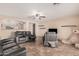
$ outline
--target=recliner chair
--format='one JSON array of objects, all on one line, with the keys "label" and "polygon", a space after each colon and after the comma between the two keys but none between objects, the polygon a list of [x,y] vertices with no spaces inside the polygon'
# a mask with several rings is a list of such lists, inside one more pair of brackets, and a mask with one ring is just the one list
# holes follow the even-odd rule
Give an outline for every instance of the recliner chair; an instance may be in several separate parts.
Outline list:
[{"label": "recliner chair", "polygon": [[57,35],[55,32],[46,32],[44,36],[44,41],[43,39],[44,46],[58,47],[57,46],[58,42]]}]

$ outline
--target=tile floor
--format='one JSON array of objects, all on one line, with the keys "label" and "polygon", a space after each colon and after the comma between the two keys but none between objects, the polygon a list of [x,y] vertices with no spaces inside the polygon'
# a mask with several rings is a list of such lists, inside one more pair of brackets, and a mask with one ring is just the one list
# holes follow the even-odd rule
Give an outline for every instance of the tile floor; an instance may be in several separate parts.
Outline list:
[{"label": "tile floor", "polygon": [[45,47],[43,45],[41,38],[39,38],[35,41],[37,42],[28,42],[20,45],[23,47],[26,47],[27,56],[79,56],[79,49],[77,49],[70,45],[66,45],[62,43],[59,43],[57,48]]}]

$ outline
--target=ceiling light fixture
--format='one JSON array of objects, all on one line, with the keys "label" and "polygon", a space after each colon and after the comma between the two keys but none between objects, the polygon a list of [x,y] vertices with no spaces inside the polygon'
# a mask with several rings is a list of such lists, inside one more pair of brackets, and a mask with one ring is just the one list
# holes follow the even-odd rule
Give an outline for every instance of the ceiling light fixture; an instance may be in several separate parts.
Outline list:
[{"label": "ceiling light fixture", "polygon": [[29,18],[31,18],[35,20],[38,20],[36,19],[41,20],[42,18],[46,18],[46,16],[45,16],[40,12],[33,11],[33,12],[32,16],[29,16]]},{"label": "ceiling light fixture", "polygon": [[53,5],[59,5],[61,3],[53,3]]}]

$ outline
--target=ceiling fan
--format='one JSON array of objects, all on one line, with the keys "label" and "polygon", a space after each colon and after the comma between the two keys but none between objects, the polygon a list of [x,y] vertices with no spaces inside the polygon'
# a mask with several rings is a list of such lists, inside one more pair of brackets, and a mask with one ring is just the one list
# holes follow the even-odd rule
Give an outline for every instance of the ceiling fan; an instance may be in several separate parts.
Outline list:
[{"label": "ceiling fan", "polygon": [[38,13],[35,13],[37,14],[27,17],[35,20],[43,20],[41,19],[46,18],[46,16],[44,16]]},{"label": "ceiling fan", "polygon": [[53,3],[53,5],[59,5],[61,3]]}]

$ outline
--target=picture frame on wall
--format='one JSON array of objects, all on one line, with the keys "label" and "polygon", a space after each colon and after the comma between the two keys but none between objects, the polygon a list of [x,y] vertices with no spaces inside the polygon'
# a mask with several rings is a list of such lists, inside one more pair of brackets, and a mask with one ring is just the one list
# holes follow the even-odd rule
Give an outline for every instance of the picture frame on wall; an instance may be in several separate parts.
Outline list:
[{"label": "picture frame on wall", "polygon": [[4,21],[1,25],[1,30],[23,30],[24,28],[24,26],[25,22],[16,21],[10,20],[10,23],[7,19],[7,21]]}]

